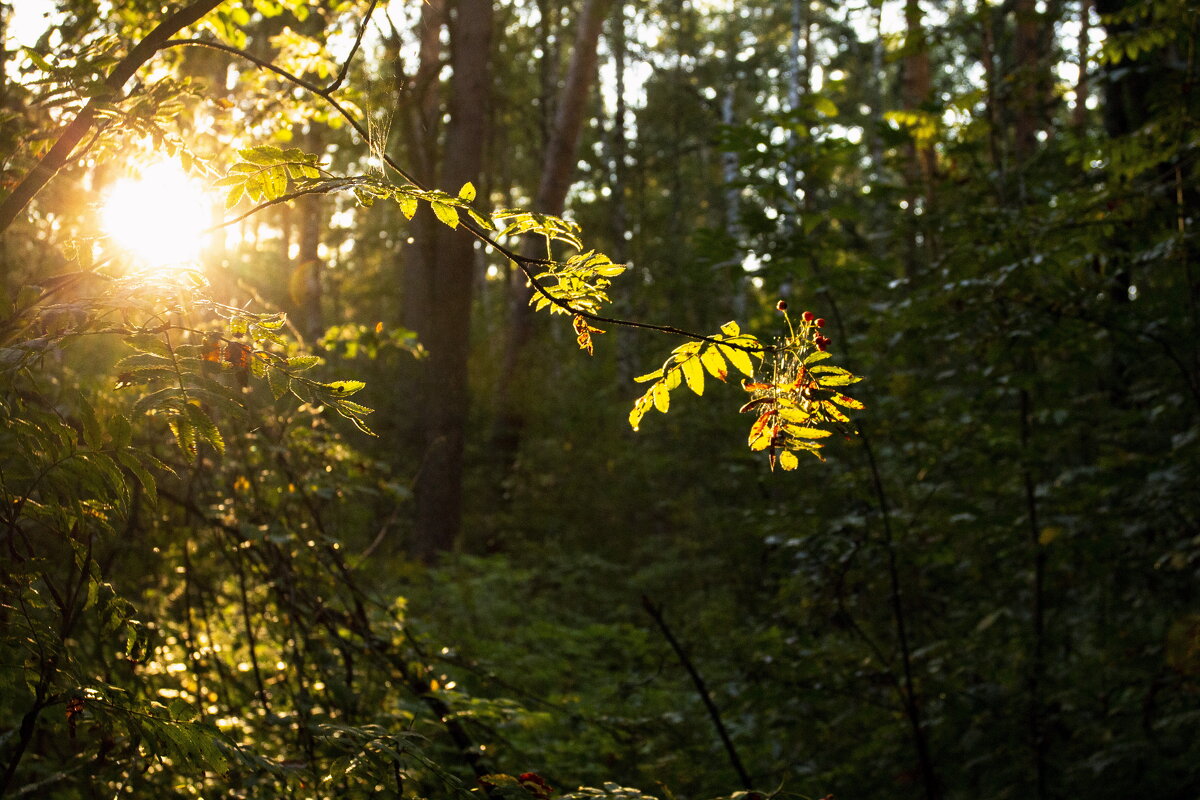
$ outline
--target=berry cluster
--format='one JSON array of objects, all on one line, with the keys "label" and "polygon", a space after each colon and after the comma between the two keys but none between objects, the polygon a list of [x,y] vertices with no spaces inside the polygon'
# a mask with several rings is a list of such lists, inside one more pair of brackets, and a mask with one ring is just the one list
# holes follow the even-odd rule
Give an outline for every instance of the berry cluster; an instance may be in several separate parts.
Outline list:
[{"label": "berry cluster", "polygon": [[[826,323],[826,319],[816,317],[814,313],[806,310],[801,315],[802,324],[799,331],[802,335],[811,332],[813,336],[812,341],[817,350],[826,351],[832,340],[818,332]],[[777,310],[786,314],[788,306],[787,301],[780,299],[777,304]]]}]

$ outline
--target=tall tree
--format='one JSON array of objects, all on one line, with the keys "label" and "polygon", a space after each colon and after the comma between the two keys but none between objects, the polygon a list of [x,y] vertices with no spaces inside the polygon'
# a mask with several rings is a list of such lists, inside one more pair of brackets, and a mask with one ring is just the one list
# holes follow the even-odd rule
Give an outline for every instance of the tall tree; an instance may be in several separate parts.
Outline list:
[{"label": "tall tree", "polygon": [[[613,4],[613,0],[586,0],[578,14],[575,40],[566,74],[554,104],[556,110],[542,158],[540,176],[533,206],[535,212],[559,216],[564,213],[567,197],[576,169],[578,149],[592,87],[597,73],[598,45],[604,22]],[[524,277],[520,272],[514,273],[511,291],[508,335],[496,397],[498,410],[494,442],[503,459],[509,462],[516,451],[524,424],[524,412],[515,391],[523,376],[522,357],[532,335],[533,316]],[[535,237],[529,237],[523,246],[523,255],[529,258],[545,257],[547,243]]]},{"label": "tall tree", "polygon": [[[419,559],[430,560],[453,547],[461,527],[463,454],[468,408],[467,360],[469,351],[471,298],[477,263],[475,242],[463,233],[440,224],[427,209],[423,209],[405,260],[406,321],[430,353],[420,368],[417,416],[421,450],[414,491],[415,513],[411,552]],[[494,10],[489,0],[457,0],[447,6],[451,76],[448,92],[445,140],[437,172],[437,183],[452,192],[479,179],[487,137],[488,111],[491,94],[490,60]],[[435,5],[422,10],[422,55],[417,77],[419,91],[429,92],[436,68]],[[437,136],[429,106],[422,106],[416,150],[428,154],[432,148],[428,137]]]}]

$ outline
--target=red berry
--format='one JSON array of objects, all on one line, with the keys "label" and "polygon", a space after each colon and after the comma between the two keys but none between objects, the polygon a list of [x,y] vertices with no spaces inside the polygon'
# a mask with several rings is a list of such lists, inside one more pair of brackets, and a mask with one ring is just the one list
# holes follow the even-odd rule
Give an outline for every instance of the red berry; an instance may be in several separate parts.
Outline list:
[{"label": "red berry", "polygon": [[788,306],[787,302],[781,298],[777,303],[776,309],[782,312],[787,310]]},{"label": "red berry", "polygon": [[810,311],[804,311],[802,317],[805,322],[811,322],[815,319],[815,315]]},{"label": "red berry", "polygon": [[827,351],[827,342],[823,340],[816,342],[816,346],[819,351]]},{"label": "red berry", "polygon": [[817,328],[823,328],[826,322],[824,318],[817,318],[814,323]]}]

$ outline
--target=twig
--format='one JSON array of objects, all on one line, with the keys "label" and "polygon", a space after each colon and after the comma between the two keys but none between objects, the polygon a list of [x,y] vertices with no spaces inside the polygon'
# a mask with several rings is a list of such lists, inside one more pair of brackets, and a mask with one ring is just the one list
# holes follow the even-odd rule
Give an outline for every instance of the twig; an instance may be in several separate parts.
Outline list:
[{"label": "twig", "polygon": [[656,623],[669,643],[692,680],[710,716],[727,753],[732,766],[737,773],[744,788],[748,791],[753,789],[752,782],[725,727],[719,712],[703,679],[684,649],[671,630],[663,616],[661,607],[654,604],[645,594],[642,598],[643,607]]},{"label": "twig", "polygon": [[[696,333],[675,327],[608,317],[576,308],[549,293],[536,278],[532,268],[549,264],[550,260],[525,256],[500,243],[471,221],[463,220],[460,224],[465,231],[482,243],[490,246],[520,269],[536,292],[566,312],[595,322],[656,331],[662,333],[724,346],[750,353],[770,352],[773,348],[766,345],[747,346],[719,340],[714,337]],[[332,88],[323,88],[268,61],[238,48],[209,40],[189,38],[168,40],[163,47],[184,46],[198,46],[218,50],[241,58],[262,69],[269,71],[323,99],[346,121],[365,143],[370,144],[370,134],[354,116],[332,96]],[[214,229],[246,218],[269,206],[288,201],[307,194],[345,188],[354,184],[357,179],[347,179],[346,183],[298,191],[264,203],[233,219],[219,224]],[[430,190],[403,168],[388,153],[381,153],[384,163],[414,188],[425,192]]]}]

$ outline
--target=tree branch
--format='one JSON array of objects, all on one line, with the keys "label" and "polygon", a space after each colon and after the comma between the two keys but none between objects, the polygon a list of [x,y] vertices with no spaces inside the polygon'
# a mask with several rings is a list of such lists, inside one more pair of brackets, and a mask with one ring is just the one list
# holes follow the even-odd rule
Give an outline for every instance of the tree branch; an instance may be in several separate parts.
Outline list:
[{"label": "tree branch", "polygon": [[[536,279],[531,267],[549,265],[550,260],[525,256],[501,244],[474,223],[464,220],[460,224],[465,231],[482,243],[491,247],[518,266],[535,291],[566,312],[595,322],[648,330],[729,347],[751,353],[771,352],[771,346],[748,346],[721,341],[713,337],[688,331],[676,327],[608,317],[575,308],[565,301],[550,294]],[[353,115],[333,97],[331,89],[321,87],[264,59],[229,45],[202,39],[171,39],[163,47],[182,46],[198,46],[218,50],[241,58],[284,79],[324,100],[346,121],[365,143],[370,144],[370,134]],[[384,151],[381,158],[387,166],[416,189],[423,191],[430,190],[400,165]],[[243,219],[268,206],[287,201],[313,191],[301,191],[265,203],[240,216],[217,227]]]},{"label": "tree branch", "polygon": [[[51,149],[0,204],[0,233],[5,232],[28,204],[57,173],[70,162],[77,146],[92,128],[99,100],[93,96],[72,121],[63,128]],[[199,0],[167,17],[115,65],[104,84],[113,94],[120,94],[125,83],[180,30],[198,21],[223,1],[221,0]]]},{"label": "tree branch", "polygon": [[719,712],[703,679],[680,643],[676,638],[663,617],[661,607],[655,605],[648,596],[643,596],[642,600],[644,608],[658,626],[691,678],[699,695],[705,706],[726,751],[732,766],[737,773],[744,788],[748,791],[753,789],[752,782],[723,723]]}]

